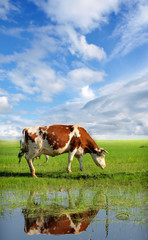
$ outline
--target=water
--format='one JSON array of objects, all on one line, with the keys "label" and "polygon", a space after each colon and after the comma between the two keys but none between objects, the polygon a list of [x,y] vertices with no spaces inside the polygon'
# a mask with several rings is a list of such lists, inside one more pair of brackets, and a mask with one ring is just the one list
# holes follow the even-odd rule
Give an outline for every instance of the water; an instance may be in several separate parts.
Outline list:
[{"label": "water", "polygon": [[28,240],[35,239],[75,239],[97,240],[102,239],[120,239],[137,240],[148,239],[147,222],[147,206],[146,202],[147,198],[147,193],[145,189],[141,188],[140,189],[128,187],[103,187],[101,188],[87,188],[81,187],[78,189],[63,189],[55,190],[47,189],[46,191],[42,192],[14,190],[3,190],[0,194],[1,205],[0,212],[0,239],[4,240],[15,239]]}]

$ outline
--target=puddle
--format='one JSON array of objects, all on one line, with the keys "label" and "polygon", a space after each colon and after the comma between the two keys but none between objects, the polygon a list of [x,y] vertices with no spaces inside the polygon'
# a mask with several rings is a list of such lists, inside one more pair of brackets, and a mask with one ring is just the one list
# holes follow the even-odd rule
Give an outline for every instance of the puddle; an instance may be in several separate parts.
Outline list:
[{"label": "puddle", "polygon": [[0,194],[0,240],[19,239],[23,240],[30,239],[80,239],[92,240],[105,239],[132,239],[136,240],[143,239],[148,239],[147,224],[147,207],[146,203],[147,197],[147,193],[145,189],[141,188],[140,189],[120,186],[121,187],[107,187],[89,188],[84,186],[77,189],[58,189],[60,190],[47,189],[47,191],[42,192],[14,190],[2,190]]}]

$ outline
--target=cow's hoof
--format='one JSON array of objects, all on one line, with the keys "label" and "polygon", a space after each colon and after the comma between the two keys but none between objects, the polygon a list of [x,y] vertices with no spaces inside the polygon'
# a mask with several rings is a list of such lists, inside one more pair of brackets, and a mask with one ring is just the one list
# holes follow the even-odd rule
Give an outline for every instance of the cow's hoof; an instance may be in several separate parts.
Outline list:
[{"label": "cow's hoof", "polygon": [[35,178],[39,178],[35,175],[31,175]]},{"label": "cow's hoof", "polygon": [[68,173],[72,173],[72,171],[70,170],[68,170]]}]

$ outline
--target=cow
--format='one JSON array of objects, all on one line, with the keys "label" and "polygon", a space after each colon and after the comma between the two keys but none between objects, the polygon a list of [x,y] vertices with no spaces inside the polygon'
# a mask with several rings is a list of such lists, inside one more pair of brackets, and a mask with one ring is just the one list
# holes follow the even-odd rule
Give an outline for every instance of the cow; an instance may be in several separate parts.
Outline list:
[{"label": "cow", "polygon": [[[27,210],[23,210],[23,212],[25,220],[25,224],[24,231],[29,235],[37,235],[41,234],[52,235],[76,234],[79,234],[87,229],[93,219],[97,214],[99,211],[99,209],[88,209],[87,211],[78,213],[65,214],[53,215],[54,214],[47,215],[47,211],[45,216],[40,214],[36,215],[33,217],[29,217],[28,214],[29,210],[25,209]],[[37,210],[37,213],[39,213],[39,210]]]},{"label": "cow", "polygon": [[75,155],[78,160],[80,165],[80,170],[83,170],[82,160],[82,156],[87,153],[91,153],[90,154],[96,165],[101,167],[103,170],[106,166],[105,161],[105,154],[107,151],[102,148],[99,148],[95,142],[84,128],[78,125],[50,125],[42,127],[30,127],[23,129],[23,138],[21,151],[18,155],[18,157],[25,153],[25,157],[28,163],[32,176],[37,178],[33,164],[33,159],[39,157],[43,154],[54,157],[54,156],[59,155],[64,153],[68,153],[68,164],[67,171],[72,174],[71,167],[71,163]]}]

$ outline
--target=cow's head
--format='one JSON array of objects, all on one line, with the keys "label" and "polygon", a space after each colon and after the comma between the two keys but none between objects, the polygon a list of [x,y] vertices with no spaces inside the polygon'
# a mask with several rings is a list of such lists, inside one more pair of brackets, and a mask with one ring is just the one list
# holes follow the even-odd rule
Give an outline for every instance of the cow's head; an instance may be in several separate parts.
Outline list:
[{"label": "cow's head", "polygon": [[109,153],[107,151],[102,148],[98,149],[100,150],[96,150],[96,152],[91,154],[94,161],[96,165],[101,167],[103,170],[106,166],[105,159],[105,153]]}]

